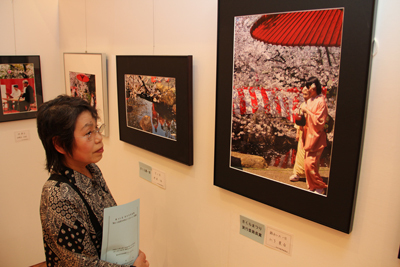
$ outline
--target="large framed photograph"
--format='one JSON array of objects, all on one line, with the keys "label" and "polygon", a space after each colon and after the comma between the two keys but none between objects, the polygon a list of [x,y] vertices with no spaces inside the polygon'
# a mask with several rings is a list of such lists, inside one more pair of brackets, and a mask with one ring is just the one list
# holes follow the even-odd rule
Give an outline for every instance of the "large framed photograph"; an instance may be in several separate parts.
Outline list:
[{"label": "large framed photograph", "polygon": [[362,2],[313,0],[305,1],[284,0],[277,2],[259,1],[219,0],[218,19],[218,37],[216,123],[214,184],[227,190],[346,233],[351,233],[355,205],[361,152],[363,141],[364,121],[368,90],[375,10],[375,0],[367,0]]},{"label": "large framed photograph", "polygon": [[108,113],[108,100],[106,55],[102,53],[64,53],[64,70],[66,94],[82,98],[86,100],[94,107],[98,110],[100,118],[99,123],[105,123],[105,128],[104,135],[109,136]]},{"label": "large framed photograph", "polygon": [[121,55],[116,57],[117,67],[118,102],[119,116],[120,139],[131,144],[171,159],[189,166],[193,165],[193,138],[192,105],[192,56],[125,56]]},{"label": "large framed photograph", "polygon": [[37,109],[39,105],[43,103],[42,87],[40,61],[40,56],[0,56],[0,87],[2,102],[2,107],[0,117],[0,122],[19,120],[36,118]]}]

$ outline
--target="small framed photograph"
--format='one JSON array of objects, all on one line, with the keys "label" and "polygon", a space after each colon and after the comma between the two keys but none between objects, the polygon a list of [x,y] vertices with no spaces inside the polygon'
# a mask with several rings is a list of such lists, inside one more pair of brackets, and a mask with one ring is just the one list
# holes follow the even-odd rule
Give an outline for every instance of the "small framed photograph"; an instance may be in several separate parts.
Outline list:
[{"label": "small framed photograph", "polygon": [[189,166],[193,165],[192,100],[192,56],[121,56],[116,57],[117,66],[118,100],[120,136],[121,140]]},{"label": "small framed photograph", "polygon": [[375,12],[376,4],[374,0],[367,0],[362,3],[338,0],[327,1],[321,0],[300,1],[288,0],[274,2],[250,0],[245,2],[238,0],[219,0],[216,120],[214,185],[346,233],[351,231],[356,200],[360,158],[363,141],[364,121],[368,88]]},{"label": "small framed photograph", "polygon": [[101,121],[98,123],[105,123],[105,128],[104,135],[109,136],[108,113],[108,97],[107,82],[106,59],[106,55],[102,53],[64,53],[64,70],[66,94],[85,99],[94,107],[98,110]]},{"label": "small framed photograph", "polygon": [[43,103],[42,87],[40,63],[40,56],[0,56],[0,88],[2,100],[2,107],[0,117],[0,122],[19,120],[36,118],[37,109],[39,105]]}]

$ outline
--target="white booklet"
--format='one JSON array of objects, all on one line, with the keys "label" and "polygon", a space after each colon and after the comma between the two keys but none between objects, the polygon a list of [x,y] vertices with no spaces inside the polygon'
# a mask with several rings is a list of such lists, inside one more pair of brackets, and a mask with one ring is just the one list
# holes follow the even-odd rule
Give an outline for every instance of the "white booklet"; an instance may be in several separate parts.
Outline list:
[{"label": "white booklet", "polygon": [[111,207],[104,209],[103,232],[101,258],[103,260],[112,263],[124,265],[133,265],[139,253],[139,232],[140,210],[140,199],[138,199],[129,203],[118,206]]}]

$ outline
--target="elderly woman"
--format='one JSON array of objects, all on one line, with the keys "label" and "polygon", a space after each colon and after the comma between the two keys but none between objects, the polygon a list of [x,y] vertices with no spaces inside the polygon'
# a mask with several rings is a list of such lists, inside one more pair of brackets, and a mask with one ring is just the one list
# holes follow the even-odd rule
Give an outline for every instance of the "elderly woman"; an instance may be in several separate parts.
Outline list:
[{"label": "elderly woman", "polygon": [[327,105],[322,94],[322,88],[319,80],[315,77],[310,77],[306,83],[306,87],[308,88],[309,96],[306,105],[301,108],[303,112],[307,114],[306,124],[304,128],[303,139],[305,154],[304,168],[305,170],[307,185],[310,190],[320,194],[325,194],[325,189],[327,186],[323,181],[319,173],[319,162],[323,151],[327,144],[326,133],[324,129],[325,124],[328,113]]},{"label": "elderly woman", "polygon": [[[40,211],[46,260],[48,266],[123,266],[100,260],[100,255],[102,239],[103,212],[105,208],[116,205],[99,168],[96,164],[102,157],[104,151],[101,133],[104,127],[97,125],[98,115],[96,109],[83,99],[69,96],[62,95],[41,105],[38,111],[37,118],[38,133],[46,153],[46,168],[51,174],[50,178],[45,182],[41,196]],[[140,267],[149,266],[144,253],[140,251],[133,266]]]}]

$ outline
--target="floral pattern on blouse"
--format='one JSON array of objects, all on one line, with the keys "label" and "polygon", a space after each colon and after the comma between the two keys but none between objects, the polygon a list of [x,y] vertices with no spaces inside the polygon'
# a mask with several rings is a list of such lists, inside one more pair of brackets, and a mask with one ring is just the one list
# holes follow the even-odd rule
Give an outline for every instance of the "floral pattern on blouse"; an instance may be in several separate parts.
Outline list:
[{"label": "floral pattern on blouse", "polygon": [[[40,214],[42,226],[44,246],[47,266],[103,266],[107,267],[116,266],[123,266],[110,263],[100,260],[99,256],[101,248],[101,240],[98,240],[86,206],[79,195],[68,183],[51,180],[47,180],[43,187],[40,206]],[[87,166],[92,175],[92,179],[67,167],[61,175],[76,185],[97,218],[101,226],[103,225],[103,214],[104,208],[117,205],[108,188],[100,170],[96,164],[91,164]]]}]

